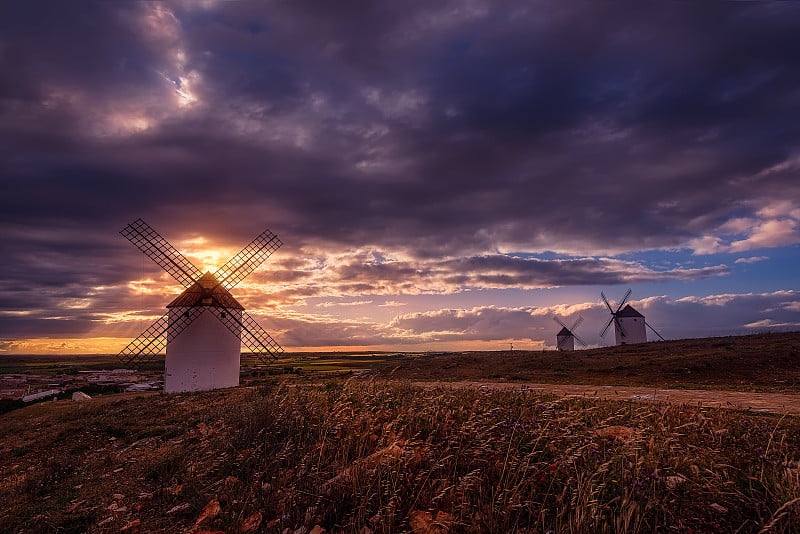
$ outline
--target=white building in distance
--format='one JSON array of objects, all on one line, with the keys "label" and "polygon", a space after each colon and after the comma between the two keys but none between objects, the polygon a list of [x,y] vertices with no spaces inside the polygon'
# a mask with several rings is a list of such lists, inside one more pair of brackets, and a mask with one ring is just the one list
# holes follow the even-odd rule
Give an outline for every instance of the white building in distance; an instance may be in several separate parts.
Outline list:
[{"label": "white building in distance", "polygon": [[645,317],[631,306],[627,304],[624,308],[615,314],[615,331],[616,345],[643,343],[647,343]]}]

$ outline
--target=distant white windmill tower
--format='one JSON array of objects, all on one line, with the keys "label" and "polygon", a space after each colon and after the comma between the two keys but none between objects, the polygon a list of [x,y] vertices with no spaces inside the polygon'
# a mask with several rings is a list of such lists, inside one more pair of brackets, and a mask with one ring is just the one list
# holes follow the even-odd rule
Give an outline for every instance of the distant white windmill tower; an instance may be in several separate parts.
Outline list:
[{"label": "distant white windmill tower", "polygon": [[625,305],[633,291],[629,288],[615,311],[602,291],[601,296],[611,315],[609,321],[600,332],[601,337],[605,337],[608,330],[612,323],[614,324],[616,345],[643,343],[647,342],[646,332],[646,328],[650,328],[661,340],[665,339],[652,326],[645,321],[645,317],[630,305]]},{"label": "distant white windmill tower", "polygon": [[580,345],[585,347],[587,344],[575,334],[575,330],[584,320],[582,316],[578,317],[571,328],[568,328],[562,320],[556,316],[552,316],[553,321],[563,327],[556,335],[557,341],[557,350],[562,351],[571,351],[575,350],[574,343],[577,340]]},{"label": "distant white windmill tower", "polygon": [[168,393],[216,389],[238,385],[242,344],[264,361],[283,352],[282,348],[244,309],[229,291],[265,261],[283,243],[267,229],[214,274],[203,273],[153,229],[140,218],[124,228],[120,233],[183,285],[187,289],[167,306],[168,311],[121,351],[117,357],[126,364],[152,359],[166,347],[165,380],[164,391]]}]

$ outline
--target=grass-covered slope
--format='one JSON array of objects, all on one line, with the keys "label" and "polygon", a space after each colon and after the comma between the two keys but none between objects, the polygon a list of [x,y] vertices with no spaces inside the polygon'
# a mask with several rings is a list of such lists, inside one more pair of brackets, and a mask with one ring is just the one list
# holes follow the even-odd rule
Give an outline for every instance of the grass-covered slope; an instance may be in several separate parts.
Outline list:
[{"label": "grass-covered slope", "polygon": [[0,416],[0,532],[184,532],[188,531],[259,532],[372,532],[754,532],[771,525],[769,532],[796,532],[800,527],[800,476],[798,472],[800,424],[796,419],[727,411],[536,396],[530,393],[414,388],[405,385],[355,380],[231,390],[179,396],[152,395],[115,400],[97,399],[81,403],[46,403]]},{"label": "grass-covered slope", "polygon": [[418,357],[384,365],[381,373],[395,378],[452,380],[463,379],[503,379],[550,383],[671,387],[800,392],[800,332],[679,340],[565,352],[548,351],[544,352],[511,351],[440,354]]}]

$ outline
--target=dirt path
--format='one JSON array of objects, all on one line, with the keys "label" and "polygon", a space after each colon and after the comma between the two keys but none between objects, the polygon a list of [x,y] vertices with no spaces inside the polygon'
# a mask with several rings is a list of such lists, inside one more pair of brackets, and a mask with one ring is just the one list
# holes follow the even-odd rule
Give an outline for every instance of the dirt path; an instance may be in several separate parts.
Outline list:
[{"label": "dirt path", "polygon": [[594,398],[620,400],[631,400],[643,402],[664,402],[676,404],[686,404],[776,413],[795,415],[800,415],[800,394],[762,393],[709,390],[694,390],[662,389],[641,387],[548,384],[477,381],[414,381],[414,385],[425,387],[441,386],[523,390],[567,396],[580,396]]}]

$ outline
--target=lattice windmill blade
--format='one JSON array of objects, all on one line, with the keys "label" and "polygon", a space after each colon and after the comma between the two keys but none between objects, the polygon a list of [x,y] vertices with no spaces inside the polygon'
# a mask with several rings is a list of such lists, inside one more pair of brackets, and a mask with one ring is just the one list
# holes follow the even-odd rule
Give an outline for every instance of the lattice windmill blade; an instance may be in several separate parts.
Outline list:
[{"label": "lattice windmill blade", "polygon": [[653,332],[663,341],[666,341],[666,339],[657,331],[647,322],[645,320],[645,325]]},{"label": "lattice windmill blade", "polygon": [[562,320],[556,316],[551,316],[552,320],[564,328],[568,330],[570,330]]},{"label": "lattice windmill blade", "polygon": [[586,347],[587,345],[588,344],[573,332],[572,334],[574,339],[582,346]]},{"label": "lattice windmill blade", "polygon": [[182,314],[171,322],[169,313],[165,314],[153,323],[141,334],[127,345],[116,357],[126,364],[148,361],[154,358],[166,348],[167,342],[177,336],[203,312],[204,308],[189,308]]},{"label": "lattice windmill blade", "polygon": [[608,309],[610,313],[614,314],[615,313],[604,293],[604,292],[601,291],[601,297],[603,302],[604,302]]},{"label": "lattice windmill blade", "polygon": [[215,315],[234,335],[241,336],[242,345],[245,347],[265,363],[269,363],[269,357],[276,359],[285,351],[247,312],[242,311],[241,321],[233,314],[218,308],[212,308],[212,311]]},{"label": "lattice windmill blade", "polygon": [[611,325],[614,321],[614,317],[612,315],[612,317],[601,331],[600,336],[604,338],[607,332]]},{"label": "lattice windmill blade", "polygon": [[121,229],[120,233],[185,287],[189,287],[202,275],[201,271],[151,227],[140,218]]},{"label": "lattice windmill blade", "polygon": [[626,303],[631,295],[633,291],[629,288],[626,293],[625,295],[620,302],[620,303],[617,309],[616,313],[620,313],[619,312]]},{"label": "lattice windmill blade", "polygon": [[627,335],[619,319],[615,317],[613,320],[614,320],[615,324],[615,328],[619,329],[620,333],[623,338],[627,336]]},{"label": "lattice windmill blade", "polygon": [[126,365],[132,362],[146,361],[152,359],[166,347],[166,338],[164,335],[169,326],[169,314],[165,314],[149,326],[136,338],[129,343],[116,357]]},{"label": "lattice windmill blade", "polygon": [[575,329],[585,320],[582,316],[579,316],[574,323],[572,327],[572,328],[567,329],[574,334]]},{"label": "lattice windmill blade", "polygon": [[218,270],[214,276],[220,281],[220,285],[229,290],[234,287],[257,268],[273,253],[283,244],[278,237],[269,230],[265,230],[243,249]]}]

